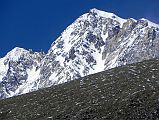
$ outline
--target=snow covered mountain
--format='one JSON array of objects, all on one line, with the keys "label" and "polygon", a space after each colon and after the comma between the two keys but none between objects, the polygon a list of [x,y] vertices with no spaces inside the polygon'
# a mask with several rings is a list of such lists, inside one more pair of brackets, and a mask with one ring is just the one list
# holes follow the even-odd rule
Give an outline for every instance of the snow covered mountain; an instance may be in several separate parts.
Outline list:
[{"label": "snow covered mountain", "polygon": [[[0,98],[4,98],[12,96],[14,96],[16,92],[20,87],[22,85],[26,83],[31,83],[31,81],[36,80],[39,75],[39,68],[41,61],[44,56],[44,54],[36,52],[34,53],[30,50],[31,51],[24,50],[26,49],[16,47],[8,53],[5,57],[0,59]],[[28,87],[28,89],[32,90],[33,87],[31,85],[26,87]],[[19,93],[21,91],[18,91],[18,95]],[[26,90],[22,91],[25,92],[25,91]],[[26,92],[28,92],[27,90]]]},{"label": "snow covered mountain", "polygon": [[69,26],[66,29],[56,41],[52,43],[51,47],[47,54],[40,53],[36,52],[28,51],[21,48],[16,48],[9,52],[5,57],[0,59],[0,98],[5,98],[25,93],[36,90],[40,88],[43,88],[69,81],[81,77],[119,66],[133,63],[154,58],[159,58],[159,25],[151,22],[149,20],[143,19],[135,20],[131,18],[127,19],[123,19],[112,13],[102,11],[95,9],[91,9],[89,12],[81,16],[73,23]]}]

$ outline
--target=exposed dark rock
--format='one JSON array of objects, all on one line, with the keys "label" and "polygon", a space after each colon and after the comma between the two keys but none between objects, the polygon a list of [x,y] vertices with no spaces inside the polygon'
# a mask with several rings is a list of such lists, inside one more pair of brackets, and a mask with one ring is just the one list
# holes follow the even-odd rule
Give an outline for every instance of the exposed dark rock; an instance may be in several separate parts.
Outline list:
[{"label": "exposed dark rock", "polygon": [[149,60],[143,62],[119,67],[95,74],[87,76],[78,80],[74,80],[63,84],[54,86],[40,90],[27,94],[3,100],[0,100],[0,119],[3,120],[40,120],[159,120],[159,103],[158,99],[159,95],[159,60]]}]

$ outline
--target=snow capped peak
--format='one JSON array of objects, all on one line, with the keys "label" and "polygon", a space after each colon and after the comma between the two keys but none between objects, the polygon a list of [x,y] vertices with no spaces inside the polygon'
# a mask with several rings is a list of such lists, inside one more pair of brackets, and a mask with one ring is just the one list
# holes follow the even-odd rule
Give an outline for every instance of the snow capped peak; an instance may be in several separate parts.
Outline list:
[{"label": "snow capped peak", "polygon": [[100,10],[99,10],[95,8],[94,8],[89,11],[95,13],[96,13],[101,16],[107,17],[111,17],[110,18],[114,16],[117,16],[113,13],[107,12]]},{"label": "snow capped peak", "polygon": [[154,23],[148,20],[148,19],[143,18],[139,19],[147,22],[148,22],[148,26],[152,27],[156,27],[159,28],[159,24]]},{"label": "snow capped peak", "polygon": [[19,52],[22,51],[20,52],[24,51],[28,51],[23,48],[17,47],[14,48],[10,51],[13,52]]},{"label": "snow capped peak", "polygon": [[[99,16],[107,18],[110,18],[115,20],[119,22],[121,25],[122,26],[125,21],[126,23],[126,19],[121,18],[119,17],[115,14],[110,12],[106,12],[101,10],[99,10],[95,8],[94,8],[90,10],[90,12],[95,13]],[[147,22],[148,22],[148,26],[152,27],[156,27],[159,28],[159,24],[157,24],[148,20],[148,19],[143,18],[139,19]],[[130,19],[136,22],[138,21],[132,18],[128,18]]]},{"label": "snow capped peak", "polygon": [[121,18],[116,15],[113,13],[107,12],[100,10],[99,10],[95,8],[94,8],[90,10],[90,12],[95,13],[99,16],[107,18],[110,18],[115,20],[119,22],[121,25],[122,26],[125,21],[126,23],[126,19]]},{"label": "snow capped peak", "polygon": [[18,61],[19,57],[24,53],[27,53],[28,51],[22,48],[16,47],[14,48],[9,52],[8,51],[7,55],[2,58],[0,58],[0,81],[1,83],[2,79],[4,76],[5,75],[7,74],[8,68],[9,67],[7,63],[9,63],[7,62],[12,60],[13,61]]},{"label": "snow capped peak", "polygon": [[26,52],[28,51],[23,48],[17,47],[13,48],[9,53],[9,54],[14,53],[19,53]]},{"label": "snow capped peak", "polygon": [[18,59],[21,55],[29,52],[30,51],[28,51],[23,48],[16,47],[12,49],[5,57],[10,59],[11,60],[15,61],[18,60]]},{"label": "snow capped peak", "polygon": [[136,22],[138,21],[133,18],[128,18],[131,20],[135,22]]}]

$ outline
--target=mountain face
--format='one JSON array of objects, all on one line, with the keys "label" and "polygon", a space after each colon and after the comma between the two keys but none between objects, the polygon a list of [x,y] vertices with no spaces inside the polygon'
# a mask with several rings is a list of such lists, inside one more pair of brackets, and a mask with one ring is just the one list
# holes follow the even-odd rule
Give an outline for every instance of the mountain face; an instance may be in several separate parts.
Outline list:
[{"label": "mountain face", "polygon": [[[35,86],[30,85],[28,84],[35,80],[36,80],[39,74],[39,66],[43,57],[44,57],[44,54],[40,53],[33,53],[32,51],[28,51],[22,48],[14,48],[13,50],[8,53],[5,57],[0,59],[0,94],[0,98],[4,98],[12,96],[14,96],[16,92],[23,84],[27,83],[28,87],[28,89],[32,90]],[[25,91],[28,92],[30,91]],[[21,92],[20,90],[19,92]]]},{"label": "mountain face", "polygon": [[95,9],[91,9],[89,12],[81,16],[70,25],[66,29],[56,41],[52,43],[51,47],[47,54],[29,51],[25,50],[21,48],[16,48],[9,52],[5,57],[0,59],[0,99],[5,98],[25,93],[39,89],[62,83],[92,74],[113,68],[119,66],[138,62],[154,58],[159,58],[159,25],[153,23],[148,20],[144,19],[135,20],[131,18],[127,19],[123,19],[112,13],[109,13]]},{"label": "mountain face", "polygon": [[0,119],[3,120],[158,120],[159,118],[159,73],[159,60],[148,60],[142,62],[124,66],[122,66],[88,76],[59,85],[54,86],[23,95],[10,98],[4,100],[0,100]]}]

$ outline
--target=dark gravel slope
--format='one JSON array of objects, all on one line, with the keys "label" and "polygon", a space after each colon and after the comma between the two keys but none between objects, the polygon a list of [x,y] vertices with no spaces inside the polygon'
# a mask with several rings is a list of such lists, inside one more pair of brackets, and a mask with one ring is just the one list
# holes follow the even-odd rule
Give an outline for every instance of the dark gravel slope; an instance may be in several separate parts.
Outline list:
[{"label": "dark gravel slope", "polygon": [[139,63],[120,67],[99,73],[87,76],[78,80],[71,81],[71,82],[48,88],[27,94],[3,100],[0,101],[0,120],[159,120],[159,60],[150,60]]}]

